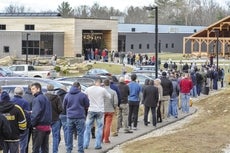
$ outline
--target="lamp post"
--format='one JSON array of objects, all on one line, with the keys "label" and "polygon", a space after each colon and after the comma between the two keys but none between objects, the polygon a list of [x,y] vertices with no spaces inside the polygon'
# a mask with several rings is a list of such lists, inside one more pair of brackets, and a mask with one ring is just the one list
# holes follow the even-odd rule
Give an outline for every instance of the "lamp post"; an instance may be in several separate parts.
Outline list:
[{"label": "lamp post", "polygon": [[31,33],[27,33],[26,36],[26,64],[28,64],[28,45],[29,47],[28,42],[28,38],[30,34]]},{"label": "lamp post", "polygon": [[158,8],[157,6],[151,7],[151,6],[149,7],[145,7],[146,10],[155,10],[155,78],[158,78]]},{"label": "lamp post", "polygon": [[219,37],[219,30],[215,30],[216,42],[216,52],[217,56],[216,54],[217,60],[217,71],[218,69],[218,65],[219,61],[218,54],[219,52],[218,51]]}]

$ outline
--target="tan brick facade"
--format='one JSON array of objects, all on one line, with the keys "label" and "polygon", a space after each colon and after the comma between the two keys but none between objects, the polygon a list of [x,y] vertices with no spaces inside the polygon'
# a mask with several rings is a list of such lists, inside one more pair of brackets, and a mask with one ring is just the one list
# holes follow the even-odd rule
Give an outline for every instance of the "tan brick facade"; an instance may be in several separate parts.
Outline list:
[{"label": "tan brick facade", "polygon": [[[76,54],[82,54],[83,49],[82,42],[82,36],[83,30],[99,30],[103,31],[103,37],[105,41],[106,46],[108,50],[117,50],[118,44],[118,22],[115,20],[109,20],[87,19],[68,18],[56,17],[32,17],[27,16],[23,17],[0,17],[0,24],[6,25],[6,29],[3,31],[12,32],[32,32],[30,33],[37,32],[60,32],[64,33],[64,47],[63,54],[65,57],[69,57],[76,56]],[[35,29],[33,30],[25,30],[25,25],[34,25]],[[3,49],[2,45],[5,46],[3,45],[5,44],[0,44],[0,51]],[[18,49],[19,53],[21,50],[20,46],[19,45]],[[1,29],[0,32],[1,34]],[[55,50],[54,53],[55,55]]]}]

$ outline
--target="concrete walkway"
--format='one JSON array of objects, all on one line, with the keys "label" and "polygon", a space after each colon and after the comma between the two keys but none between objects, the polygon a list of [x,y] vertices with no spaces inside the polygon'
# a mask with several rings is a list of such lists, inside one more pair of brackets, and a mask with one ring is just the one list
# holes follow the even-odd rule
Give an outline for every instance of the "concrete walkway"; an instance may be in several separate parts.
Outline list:
[{"label": "concrete walkway", "polygon": [[[105,153],[110,150],[114,148],[114,147],[123,143],[141,136],[147,134],[152,131],[163,127],[182,119],[190,115],[191,115],[197,111],[197,109],[193,107],[190,107],[190,113],[186,114],[182,114],[180,109],[179,112],[178,118],[168,118],[167,120],[163,120],[163,122],[157,124],[157,127],[153,127],[150,123],[148,126],[145,126],[143,120],[143,116],[139,117],[138,119],[138,123],[137,130],[133,130],[133,133],[124,133],[124,129],[120,129],[118,136],[114,137],[110,137],[110,139],[111,143],[108,144],[102,143],[102,149],[98,150],[96,150],[94,149],[94,145],[95,139],[91,139],[90,142],[89,148],[85,150],[85,153]],[[65,147],[63,138],[62,136],[62,140],[60,143],[59,148],[59,152],[65,152]],[[77,153],[77,140],[74,140],[74,146],[73,153]],[[51,149],[52,149],[51,145],[50,148]]]}]

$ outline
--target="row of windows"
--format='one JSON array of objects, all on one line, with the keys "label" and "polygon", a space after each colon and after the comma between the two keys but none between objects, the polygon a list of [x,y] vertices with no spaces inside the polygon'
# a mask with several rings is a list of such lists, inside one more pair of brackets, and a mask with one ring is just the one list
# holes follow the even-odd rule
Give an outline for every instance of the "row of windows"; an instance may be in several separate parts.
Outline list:
[{"label": "row of windows", "polygon": [[[150,49],[150,44],[147,44],[146,47],[146,49]],[[134,44],[131,44],[130,49],[134,49]],[[142,49],[142,44],[139,44],[138,49]],[[165,46],[165,48],[169,48],[169,44],[166,43]],[[174,48],[174,43],[172,43],[171,46],[171,48]]]},{"label": "row of windows", "polygon": [[[35,25],[25,25],[25,30],[35,30]],[[6,25],[4,24],[0,24],[0,30],[6,30]]]}]

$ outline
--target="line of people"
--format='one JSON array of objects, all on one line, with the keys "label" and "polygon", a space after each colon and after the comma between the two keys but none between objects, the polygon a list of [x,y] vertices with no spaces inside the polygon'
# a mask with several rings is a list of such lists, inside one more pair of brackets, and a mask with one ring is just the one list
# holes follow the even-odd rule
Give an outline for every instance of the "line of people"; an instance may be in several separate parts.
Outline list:
[{"label": "line of people", "polygon": [[[104,80],[104,82],[100,79],[96,80],[95,85],[89,87],[82,93],[79,82],[74,82],[68,93],[64,87],[55,93],[53,85],[47,85],[47,93],[42,93],[42,88],[40,83],[32,83],[28,88],[29,90],[24,93],[23,88],[17,86],[14,91],[14,97],[11,99],[6,91],[1,91],[0,111],[6,118],[9,122],[10,128],[0,135],[0,140],[4,153],[13,152],[27,153],[31,132],[32,134],[32,153],[49,153],[49,136],[52,131],[53,153],[57,153],[58,151],[61,138],[60,129],[63,128],[66,152],[71,153],[73,150],[73,136],[76,131],[77,134],[78,152],[83,153],[85,149],[88,149],[90,140],[91,133],[95,133],[95,140],[94,149],[102,149],[102,143],[112,143],[109,136],[118,136],[122,129],[124,133],[132,133],[138,129],[138,118],[140,105],[144,104],[144,125],[147,126],[151,123],[153,127],[156,127],[158,122],[161,122],[172,116],[178,118],[178,109],[182,108],[182,113],[189,113],[189,102],[193,92],[194,84],[192,77],[193,73],[184,73],[183,75],[173,72],[162,72],[162,77],[154,80],[146,80],[146,84],[142,86],[136,81],[137,77],[134,73],[131,76],[131,81],[127,84],[123,76],[119,78],[119,83],[115,84],[112,80],[112,78]],[[92,132],[95,128],[96,132]]]}]

